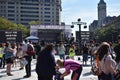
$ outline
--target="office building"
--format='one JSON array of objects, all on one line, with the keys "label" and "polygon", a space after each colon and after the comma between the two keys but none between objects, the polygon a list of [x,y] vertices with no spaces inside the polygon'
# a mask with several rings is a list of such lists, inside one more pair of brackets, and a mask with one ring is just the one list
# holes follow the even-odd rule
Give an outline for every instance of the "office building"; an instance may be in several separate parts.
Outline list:
[{"label": "office building", "polygon": [[38,21],[40,24],[45,25],[60,25],[61,21],[61,10],[62,12],[61,5],[61,0],[0,0],[0,17],[4,17],[11,21],[16,23],[19,24],[27,25],[30,23],[28,22],[34,21]]}]

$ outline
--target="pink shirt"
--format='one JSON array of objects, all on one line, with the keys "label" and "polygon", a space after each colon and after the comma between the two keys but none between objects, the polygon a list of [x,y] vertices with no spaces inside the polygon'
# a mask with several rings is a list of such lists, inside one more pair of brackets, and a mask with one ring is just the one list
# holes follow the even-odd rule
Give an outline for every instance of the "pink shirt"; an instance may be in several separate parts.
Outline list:
[{"label": "pink shirt", "polygon": [[72,59],[68,59],[64,61],[64,65],[65,69],[69,74],[70,70],[73,70],[74,71],[78,69],[81,65],[79,62]]}]

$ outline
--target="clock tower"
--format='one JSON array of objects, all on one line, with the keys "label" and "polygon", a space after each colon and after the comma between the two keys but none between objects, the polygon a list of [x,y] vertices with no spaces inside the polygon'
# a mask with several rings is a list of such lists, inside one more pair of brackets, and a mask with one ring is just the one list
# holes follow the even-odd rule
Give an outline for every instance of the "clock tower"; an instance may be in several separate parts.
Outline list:
[{"label": "clock tower", "polygon": [[98,27],[99,27],[103,25],[103,21],[105,17],[106,19],[106,2],[105,4],[104,0],[100,0],[100,2],[98,4]]}]

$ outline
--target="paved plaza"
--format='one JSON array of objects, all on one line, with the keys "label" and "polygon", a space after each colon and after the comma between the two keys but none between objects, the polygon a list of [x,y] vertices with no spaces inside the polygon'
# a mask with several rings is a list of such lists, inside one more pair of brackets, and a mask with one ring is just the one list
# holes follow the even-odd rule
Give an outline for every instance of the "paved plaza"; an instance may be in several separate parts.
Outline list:
[{"label": "paved plaza", "polygon": [[[36,60],[34,58],[32,61],[32,70],[31,77],[29,78],[24,78],[22,77],[26,74],[24,68],[23,70],[19,70],[20,66],[19,68],[19,64],[17,64],[17,66],[12,68],[12,72],[13,76],[7,76],[6,73],[6,69],[0,69],[0,80],[37,80],[37,75],[35,71]],[[83,66],[83,70],[81,75],[80,80],[98,80],[97,77],[97,76],[92,75],[91,70],[90,72],[91,66],[90,68],[90,63],[89,61],[87,66]],[[66,80],[70,80],[71,74],[67,76],[63,79]],[[63,70],[65,69],[60,69],[61,72],[65,71]],[[54,57],[57,59],[60,57],[56,56]],[[76,55],[75,59],[77,60],[78,55],[77,57]],[[82,58],[81,55],[80,57]],[[81,60],[80,61],[82,64]]]}]

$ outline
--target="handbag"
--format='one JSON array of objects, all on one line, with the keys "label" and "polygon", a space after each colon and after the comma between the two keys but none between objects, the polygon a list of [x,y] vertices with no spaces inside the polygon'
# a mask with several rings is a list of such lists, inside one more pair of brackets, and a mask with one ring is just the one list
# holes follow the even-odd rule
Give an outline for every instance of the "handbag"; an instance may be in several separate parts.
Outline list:
[{"label": "handbag", "polygon": [[93,75],[99,75],[99,69],[97,65],[97,62],[95,61],[93,61],[93,63],[91,67],[91,71]]},{"label": "handbag", "polygon": [[64,78],[61,79],[60,76],[63,74],[59,71],[56,71],[56,73],[54,79],[55,80],[64,80]]},{"label": "handbag", "polygon": [[96,58],[93,62],[91,67],[91,71],[93,75],[99,75],[100,73],[98,65],[99,67],[99,58],[97,56]]},{"label": "handbag", "polygon": [[28,63],[28,61],[24,58],[23,57],[22,63],[25,67]]}]

